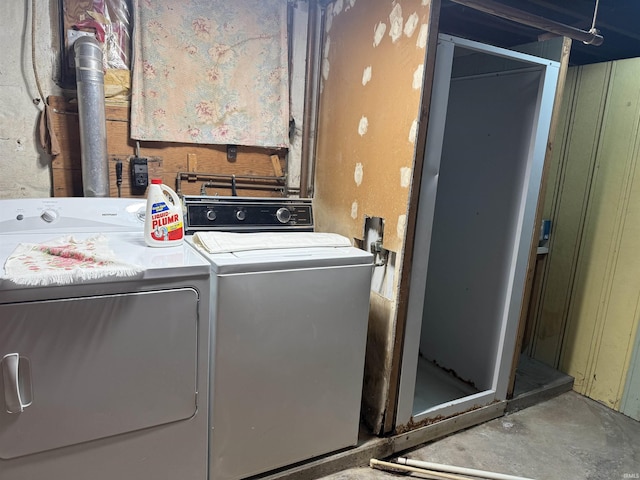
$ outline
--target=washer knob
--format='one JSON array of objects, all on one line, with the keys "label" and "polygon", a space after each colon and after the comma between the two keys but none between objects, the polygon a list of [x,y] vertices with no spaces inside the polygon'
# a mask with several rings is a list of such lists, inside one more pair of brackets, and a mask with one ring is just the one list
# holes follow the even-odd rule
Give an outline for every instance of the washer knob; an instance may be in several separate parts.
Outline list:
[{"label": "washer knob", "polygon": [[276,212],[276,217],[279,222],[283,224],[288,223],[291,218],[291,214],[290,210],[284,207],[280,207]]},{"label": "washer knob", "polygon": [[210,221],[214,221],[217,217],[216,212],[212,209],[208,210],[207,209],[206,218]]},{"label": "washer knob", "polygon": [[236,216],[237,220],[242,221],[244,221],[246,217],[246,212],[243,210],[237,210],[236,212]]},{"label": "washer knob", "polygon": [[58,218],[58,213],[54,210],[44,210],[40,216],[42,220],[48,223],[52,223],[54,221]]}]

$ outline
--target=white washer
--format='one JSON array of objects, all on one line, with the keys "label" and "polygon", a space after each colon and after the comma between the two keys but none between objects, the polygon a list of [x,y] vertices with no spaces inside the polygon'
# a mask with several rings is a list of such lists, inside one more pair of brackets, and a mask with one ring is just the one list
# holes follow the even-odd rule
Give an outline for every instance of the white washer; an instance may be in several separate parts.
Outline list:
[{"label": "white washer", "polygon": [[[327,247],[265,249],[231,253],[205,254],[212,266],[212,323],[216,329],[213,351],[210,453],[210,480],[234,480],[263,473],[357,444],[358,436],[373,255],[353,247]],[[193,236],[186,239],[193,245]]]},{"label": "white washer", "polygon": [[144,201],[125,199],[79,198],[0,200],[0,268],[19,243],[39,243],[70,234],[79,240],[100,233],[108,239],[110,247],[122,261],[144,267],[142,273],[130,278],[105,278],[64,286],[26,287],[0,279],[0,477],[4,480],[125,480],[203,480],[207,478],[209,301],[210,265],[187,245],[164,248],[146,248],[143,237]]}]

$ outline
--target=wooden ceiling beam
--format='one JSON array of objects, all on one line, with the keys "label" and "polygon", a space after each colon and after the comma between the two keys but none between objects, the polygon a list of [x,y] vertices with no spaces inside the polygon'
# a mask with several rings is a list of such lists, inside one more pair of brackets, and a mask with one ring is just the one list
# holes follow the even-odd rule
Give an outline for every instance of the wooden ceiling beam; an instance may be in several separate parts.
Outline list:
[{"label": "wooden ceiling beam", "polygon": [[599,33],[595,32],[586,31],[539,16],[520,10],[492,0],[449,0],[452,2],[462,5],[505,19],[559,35],[564,36],[592,45],[598,46],[602,44],[604,39]]}]

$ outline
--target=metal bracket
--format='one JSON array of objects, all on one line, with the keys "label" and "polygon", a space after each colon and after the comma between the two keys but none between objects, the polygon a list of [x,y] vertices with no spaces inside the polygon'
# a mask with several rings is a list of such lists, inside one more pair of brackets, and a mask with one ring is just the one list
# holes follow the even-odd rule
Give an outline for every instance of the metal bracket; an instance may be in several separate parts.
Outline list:
[{"label": "metal bracket", "polygon": [[389,250],[383,248],[381,239],[378,239],[370,244],[370,251],[374,256],[374,266],[384,266],[388,263],[388,258]]},{"label": "metal bracket", "polygon": [[365,215],[365,219],[363,233],[363,244],[368,246],[368,251],[374,255],[374,262],[375,266],[383,266],[387,265],[389,255],[389,251],[383,247],[384,223],[384,219],[379,217],[370,217]]}]

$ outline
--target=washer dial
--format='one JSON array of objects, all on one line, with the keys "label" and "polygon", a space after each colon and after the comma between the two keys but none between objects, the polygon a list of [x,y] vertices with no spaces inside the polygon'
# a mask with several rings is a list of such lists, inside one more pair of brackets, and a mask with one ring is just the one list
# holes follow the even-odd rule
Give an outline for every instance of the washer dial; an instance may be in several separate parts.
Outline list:
[{"label": "washer dial", "polygon": [[284,207],[280,207],[276,212],[276,217],[279,222],[283,224],[285,224],[289,222],[291,218],[291,213],[289,209]]}]

